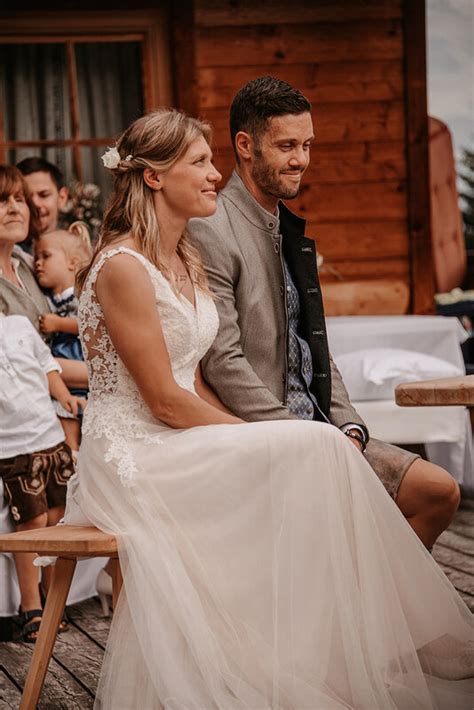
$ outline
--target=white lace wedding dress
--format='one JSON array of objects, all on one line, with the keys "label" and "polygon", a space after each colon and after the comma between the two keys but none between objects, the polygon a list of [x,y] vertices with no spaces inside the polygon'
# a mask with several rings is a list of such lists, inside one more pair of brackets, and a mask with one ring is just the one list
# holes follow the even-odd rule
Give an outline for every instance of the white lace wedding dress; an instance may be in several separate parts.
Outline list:
[{"label": "white lace wedding dress", "polygon": [[196,366],[214,339],[219,324],[213,300],[196,288],[196,308],[173,292],[163,275],[144,257],[123,246],[103,253],[90,273],[80,300],[80,331],[90,375],[90,400],[85,416],[78,466],[78,486],[69,501],[66,522],[74,522],[74,503],[98,527],[118,536],[125,591],[115,611],[95,707],[114,710],[303,710],[467,709],[472,707],[472,621],[470,613],[412,531],[363,457],[337,428],[321,423],[294,421],[206,426],[177,431],[154,419],[110,341],[93,285],[105,260],[127,253],[139,258],[152,282],[176,382],[192,392]]}]

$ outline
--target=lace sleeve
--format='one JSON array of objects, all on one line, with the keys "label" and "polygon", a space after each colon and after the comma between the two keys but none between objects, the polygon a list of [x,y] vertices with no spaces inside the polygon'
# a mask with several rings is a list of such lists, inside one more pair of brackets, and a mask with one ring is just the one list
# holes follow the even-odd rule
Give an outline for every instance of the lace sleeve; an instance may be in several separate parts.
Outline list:
[{"label": "lace sleeve", "polygon": [[129,439],[141,439],[145,443],[162,443],[159,433],[149,426],[157,424],[140,395],[134,381],[119,358],[107,330],[102,309],[95,292],[95,283],[100,270],[107,260],[120,253],[126,253],[136,257],[147,268],[146,260],[138,253],[125,247],[118,247],[101,254],[89,273],[79,300],[79,332],[89,376],[89,402],[84,417],[82,429],[84,435],[97,439],[103,437],[109,442],[104,453],[105,462],[116,461],[117,471],[123,484],[130,485],[136,471],[136,466]]}]

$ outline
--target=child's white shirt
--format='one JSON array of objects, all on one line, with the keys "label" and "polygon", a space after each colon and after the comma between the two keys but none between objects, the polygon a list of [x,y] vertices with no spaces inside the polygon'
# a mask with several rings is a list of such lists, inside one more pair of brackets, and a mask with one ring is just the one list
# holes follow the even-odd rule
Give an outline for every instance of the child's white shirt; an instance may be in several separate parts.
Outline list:
[{"label": "child's white shirt", "polygon": [[9,458],[19,454],[31,453],[52,447],[64,441],[64,433],[54,409],[49,392],[47,374],[53,371],[61,372],[61,368],[28,319],[23,316],[0,317],[0,459]]}]

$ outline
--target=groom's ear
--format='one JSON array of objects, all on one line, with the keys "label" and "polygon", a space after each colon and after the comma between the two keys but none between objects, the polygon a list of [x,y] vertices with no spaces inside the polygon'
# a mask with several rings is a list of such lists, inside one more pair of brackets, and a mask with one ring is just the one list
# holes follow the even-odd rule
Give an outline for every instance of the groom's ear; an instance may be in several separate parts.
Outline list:
[{"label": "groom's ear", "polygon": [[239,131],[235,136],[235,144],[236,150],[239,156],[244,160],[250,160],[253,156],[253,141],[250,135],[243,131]]},{"label": "groom's ear", "polygon": [[149,188],[155,191],[161,190],[162,186],[160,176],[151,168],[145,168],[143,173],[143,177],[144,181]]}]

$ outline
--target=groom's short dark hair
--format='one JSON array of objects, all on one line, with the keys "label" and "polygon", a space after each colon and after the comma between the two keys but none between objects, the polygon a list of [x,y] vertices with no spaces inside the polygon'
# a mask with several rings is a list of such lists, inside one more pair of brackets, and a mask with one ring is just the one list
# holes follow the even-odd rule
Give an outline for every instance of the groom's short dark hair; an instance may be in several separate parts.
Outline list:
[{"label": "groom's short dark hair", "polygon": [[245,131],[258,141],[260,134],[266,130],[270,118],[290,114],[296,115],[311,111],[311,103],[301,92],[285,82],[271,76],[263,76],[250,81],[241,88],[234,98],[230,110],[230,128],[232,144],[235,152],[235,136],[240,131]]}]

